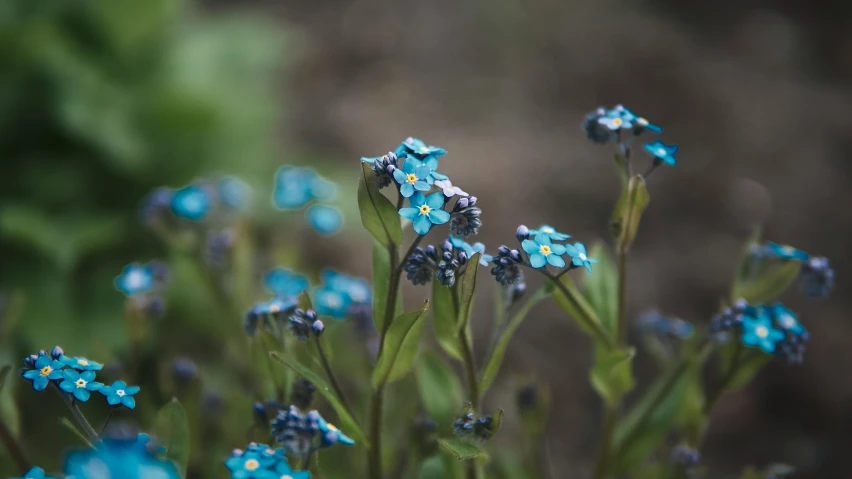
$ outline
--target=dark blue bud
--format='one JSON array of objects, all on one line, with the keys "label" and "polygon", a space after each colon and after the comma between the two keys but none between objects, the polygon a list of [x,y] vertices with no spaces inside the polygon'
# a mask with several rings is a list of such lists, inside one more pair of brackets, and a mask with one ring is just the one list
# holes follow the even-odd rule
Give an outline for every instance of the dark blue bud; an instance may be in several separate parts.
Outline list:
[{"label": "dark blue bud", "polygon": [[523,259],[519,250],[511,250],[509,254],[510,259],[515,262],[519,263],[523,262]]},{"label": "dark blue bud", "polygon": [[50,355],[52,359],[58,359],[65,354],[61,347],[57,345],[58,346],[54,346],[50,353]]},{"label": "dark blue bud", "polygon": [[317,336],[321,335],[324,330],[324,325],[322,321],[321,320],[317,320],[312,324],[312,328],[314,332]]},{"label": "dark blue bud", "polygon": [[510,254],[511,250],[507,247],[505,245],[501,245],[498,249],[498,254],[501,256],[507,256]]},{"label": "dark blue bud", "polygon": [[23,360],[25,366],[31,369],[35,367],[35,362],[37,361],[38,357],[37,355],[32,354]]},{"label": "dark blue bud", "polygon": [[444,240],[444,241],[441,246],[443,252],[452,252],[453,248],[452,243],[448,240]]},{"label": "dark blue bud", "polygon": [[179,358],[172,363],[171,371],[174,378],[179,381],[185,381],[193,379],[198,376],[198,369],[194,362],[188,358]]},{"label": "dark blue bud", "polygon": [[467,263],[468,257],[466,253],[464,252],[460,252],[457,256],[457,263],[460,265],[464,265]]},{"label": "dark blue bud", "polygon": [[426,249],[426,254],[429,258],[436,259],[437,259],[437,251],[434,245],[428,245]]},{"label": "dark blue bud", "polygon": [[442,255],[442,259],[444,262],[448,262],[452,260],[452,253],[448,251],[445,251]]},{"label": "dark blue bud", "polygon": [[520,225],[517,229],[516,234],[517,240],[521,241],[525,240],[529,238],[529,229],[524,225]]}]

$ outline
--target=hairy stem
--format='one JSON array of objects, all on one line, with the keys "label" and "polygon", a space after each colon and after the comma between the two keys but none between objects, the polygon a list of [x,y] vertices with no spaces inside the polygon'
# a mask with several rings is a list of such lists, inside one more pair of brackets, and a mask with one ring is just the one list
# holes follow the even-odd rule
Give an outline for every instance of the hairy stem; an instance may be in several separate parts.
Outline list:
[{"label": "hairy stem", "polygon": [[0,418],[0,441],[4,444],[12,459],[21,471],[23,475],[31,466],[21,445],[14,436],[2,418]]},{"label": "hairy stem", "polygon": [[353,418],[354,416],[353,411],[349,404],[344,392],[331,367],[319,336],[315,336],[317,349],[324,370],[331,383],[332,387],[346,410]]}]

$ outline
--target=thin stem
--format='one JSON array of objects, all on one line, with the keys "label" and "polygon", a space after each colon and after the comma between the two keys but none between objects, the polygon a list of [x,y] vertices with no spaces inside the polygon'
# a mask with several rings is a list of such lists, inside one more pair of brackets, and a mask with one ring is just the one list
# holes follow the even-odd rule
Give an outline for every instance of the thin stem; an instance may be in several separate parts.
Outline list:
[{"label": "thin stem", "polygon": [[610,458],[612,452],[613,438],[616,429],[619,407],[618,403],[605,405],[604,417],[604,421],[603,429],[599,446],[599,452],[593,476],[596,479],[600,479],[605,477]]},{"label": "thin stem", "polygon": [[735,348],[734,354],[728,369],[723,376],[721,381],[716,385],[712,392],[708,394],[705,403],[704,412],[705,416],[708,416],[715,404],[725,391],[727,386],[733,378],[736,372],[737,368],[743,348],[741,343],[737,341]]},{"label": "thin stem", "polygon": [[83,429],[85,434],[89,437],[90,442],[95,442],[99,440],[99,435],[85,417],[70,394],[68,394],[61,390],[54,384],[53,385],[55,390],[63,400],[68,407],[78,424]]},{"label": "thin stem", "polygon": [[315,336],[318,354],[325,372],[331,383],[332,387],[346,410],[350,415],[354,417],[353,411],[349,404],[344,392],[333,371],[328,360],[321,342],[319,336]]},{"label": "thin stem", "polygon": [[106,429],[109,424],[111,419],[117,408],[118,407],[112,406],[114,407],[110,407],[109,413],[100,429],[99,435],[103,435]]},{"label": "thin stem", "polygon": [[11,457],[23,474],[31,467],[31,463],[27,458],[22,446],[21,445],[14,436],[4,421],[0,417],[0,440],[6,447]]},{"label": "thin stem", "polygon": [[650,168],[646,171],[643,177],[647,180],[654,171],[658,168],[659,164],[659,162],[655,159],[652,164]]},{"label": "thin stem", "polygon": [[[571,302],[573,307],[579,310],[582,310],[581,306],[576,302],[564,284],[553,274],[544,268],[535,269],[551,280],[554,284],[563,294],[569,302]],[[604,341],[607,348],[611,349],[615,347],[615,345],[612,341],[608,333],[603,329],[601,325],[593,321],[591,325],[595,330],[595,333],[597,337]]]},{"label": "thin stem", "polygon": [[625,345],[627,332],[626,303],[626,275],[627,277],[626,266],[627,252],[619,247],[617,254],[618,280],[618,304],[617,308],[618,328],[617,340],[619,345]]},{"label": "thin stem", "polygon": [[[479,409],[480,395],[475,360],[473,353],[472,345],[468,339],[467,328],[463,328],[459,333],[458,339],[461,346],[463,361],[465,368],[465,375],[468,382],[468,393],[472,409],[476,414],[480,413]],[[475,461],[467,461],[466,474],[467,479],[476,479],[480,477],[481,466]],[[460,303],[457,287],[452,287],[452,293],[455,310],[459,311]]]}]

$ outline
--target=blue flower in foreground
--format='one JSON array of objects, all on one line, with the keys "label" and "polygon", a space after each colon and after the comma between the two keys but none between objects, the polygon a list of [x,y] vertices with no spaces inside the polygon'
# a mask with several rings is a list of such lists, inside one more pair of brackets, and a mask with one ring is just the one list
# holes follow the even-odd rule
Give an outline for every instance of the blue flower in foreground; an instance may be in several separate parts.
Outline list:
[{"label": "blue flower in foreground", "polygon": [[329,284],[313,289],[313,301],[316,311],[319,315],[330,316],[336,319],[341,319],[345,318],[352,301],[346,291],[335,288]]},{"label": "blue flower in foreground", "polygon": [[586,246],[582,243],[578,242],[572,245],[565,245],[566,252],[572,257],[572,264],[576,267],[585,267],[590,274],[592,271],[592,264],[596,264],[598,260],[587,257]]},{"label": "blue flower in foreground", "polygon": [[436,180],[448,180],[449,177],[437,171],[439,164],[438,156],[433,154],[425,156],[422,160],[422,164],[426,165],[430,169],[429,180],[430,184]]},{"label": "blue flower in foreground", "polygon": [[95,376],[95,371],[85,371],[81,373],[73,370],[63,370],[63,381],[59,384],[59,388],[67,393],[72,394],[79,402],[86,402],[90,397],[90,392],[100,390],[104,385],[99,382],[94,382]]},{"label": "blue flower in foreground", "polygon": [[767,248],[776,256],[783,259],[791,260],[806,261],[810,258],[807,252],[800,250],[788,245],[782,245],[772,242],[767,242]]},{"label": "blue flower in foreground", "polygon": [[326,285],[337,290],[345,293],[353,303],[360,304],[366,304],[372,302],[372,291],[369,283],[365,280],[361,278],[355,278],[330,269],[324,269],[321,274],[322,282]]},{"label": "blue flower in foreground", "polygon": [[282,457],[277,454],[267,454],[250,445],[249,449],[245,451],[234,451],[233,455],[225,461],[225,465],[231,473],[231,478],[236,479],[279,479],[280,476],[270,468],[277,466]]},{"label": "blue flower in foreground", "polygon": [[566,246],[559,244],[553,244],[549,236],[537,236],[533,239],[527,239],[522,242],[522,247],[530,256],[530,263],[533,268],[542,268],[548,264],[560,268],[564,267],[566,264],[564,260],[561,256],[566,253]]},{"label": "blue flower in foreground", "polygon": [[115,287],[129,297],[132,297],[138,294],[148,292],[154,289],[155,280],[152,268],[148,265],[144,266],[134,263],[125,267],[122,273],[114,279]]},{"label": "blue flower in foreground", "polygon": [[614,110],[609,110],[606,114],[598,118],[597,122],[612,131],[618,131],[622,129],[629,129],[633,127],[632,120],[621,115],[621,112]]},{"label": "blue flower in foreground", "polygon": [[442,193],[438,192],[432,194],[427,197],[419,192],[415,192],[409,200],[411,206],[407,208],[403,208],[398,211],[401,217],[412,220],[414,229],[418,234],[423,235],[427,234],[434,223],[438,225],[447,223],[450,219],[450,214],[443,210],[444,202],[444,198]]},{"label": "blue flower in foreground", "polygon": [[313,199],[312,186],[318,175],[313,170],[305,168],[297,168],[290,166],[283,166],[276,172],[275,179],[275,187],[273,191],[273,202],[276,207],[280,209],[299,209],[303,207]]},{"label": "blue flower in foreground", "polygon": [[651,155],[655,158],[655,162],[658,160],[664,162],[669,165],[676,165],[677,161],[674,156],[678,149],[678,145],[667,145],[657,139],[655,142],[643,145],[643,148]]},{"label": "blue flower in foreground", "polygon": [[337,185],[319,175],[315,175],[311,181],[309,187],[310,195],[315,199],[325,201],[331,200],[336,196],[337,190]]},{"label": "blue flower in foreground", "polygon": [[320,412],[314,410],[309,412],[307,416],[309,420],[314,420],[318,426],[321,437],[321,446],[328,446],[339,443],[346,445],[354,445],[355,441],[344,434],[332,424],[328,423],[319,413]]},{"label": "blue flower in foreground", "polygon": [[52,479],[52,477],[46,475],[44,470],[38,467],[33,467],[27,471],[24,475],[15,479]]},{"label": "blue flower in foreground", "polygon": [[485,245],[480,242],[475,243],[472,245],[460,238],[449,234],[449,241],[454,248],[463,251],[469,259],[476,253],[481,253],[479,264],[483,266],[488,266],[494,256],[485,253],[486,249]]},{"label": "blue flower in foreground", "polygon": [[51,357],[44,354],[40,354],[33,365],[34,369],[27,370],[22,373],[23,378],[32,381],[32,386],[35,391],[43,391],[47,386],[51,380],[59,380],[62,376],[62,370],[64,366],[60,361],[51,359]]},{"label": "blue flower in foreground", "polygon": [[443,148],[434,146],[430,146],[418,138],[409,137],[401,143],[395,152],[397,156],[401,156],[407,154],[415,155],[419,158],[424,158],[429,155],[435,156],[436,157],[445,155],[448,152]]},{"label": "blue flower in foreground", "polygon": [[570,235],[558,232],[555,228],[549,225],[542,225],[537,229],[529,230],[529,235],[532,236],[546,235],[553,241],[562,241],[566,240],[571,237]]},{"label": "blue flower in foreground", "polygon": [[771,307],[771,315],[773,316],[778,327],[783,330],[800,336],[806,330],[798,320],[796,315],[782,304],[779,303]]},{"label": "blue flower in foreground", "polygon": [[339,231],[343,223],[343,219],[342,215],[338,209],[333,207],[322,205],[313,205],[305,213],[307,221],[318,233],[325,236],[330,235]]},{"label": "blue flower in foreground", "polygon": [[88,449],[73,452],[66,456],[65,465],[65,473],[78,479],[103,479],[107,478],[116,479],[180,479],[180,474],[172,461],[157,458],[150,449],[147,441],[141,441],[137,437],[130,439],[115,439],[109,438],[97,443],[94,449]]},{"label": "blue flower in foreground", "polygon": [[140,390],[139,386],[127,386],[125,382],[121,381],[116,381],[110,386],[104,386],[100,388],[99,392],[106,397],[107,401],[110,406],[116,406],[120,404],[129,409],[135,409],[135,400],[132,396],[136,395]]},{"label": "blue flower in foreground", "polygon": [[430,190],[429,177],[430,170],[427,166],[416,160],[409,158],[404,161],[402,167],[394,170],[393,174],[394,180],[400,185],[400,194],[407,198],[412,196],[416,190],[421,191],[426,191]]},{"label": "blue flower in foreground", "polygon": [[83,357],[69,357],[62,355],[59,359],[66,367],[80,371],[99,371],[103,368],[102,364],[96,362]]},{"label": "blue flower in foreground", "polygon": [[286,478],[295,479],[310,479],[311,476],[309,471],[294,471],[288,463],[286,458],[282,458],[275,467],[274,469],[276,473],[275,479],[288,479]]},{"label": "blue flower in foreground", "polygon": [[171,206],[173,213],[177,216],[197,221],[202,219],[209,211],[211,204],[210,196],[206,190],[202,187],[194,185],[190,185],[177,190],[172,197]]},{"label": "blue flower in foreground", "polygon": [[265,274],[264,281],[264,286],[274,294],[281,298],[293,298],[297,296],[307,289],[309,285],[308,279],[304,276],[293,272],[287,269],[278,267]]},{"label": "blue flower in foreground", "polygon": [[768,354],[774,354],[777,344],[783,340],[785,336],[783,332],[773,327],[771,320],[765,313],[762,313],[756,317],[745,316],[742,325],[743,331],[741,339],[744,345],[751,347],[758,347]]},{"label": "blue flower in foreground", "polygon": [[251,189],[245,182],[238,178],[234,177],[224,177],[219,182],[219,199],[221,203],[233,209],[240,210],[245,209],[248,205],[251,195]]}]

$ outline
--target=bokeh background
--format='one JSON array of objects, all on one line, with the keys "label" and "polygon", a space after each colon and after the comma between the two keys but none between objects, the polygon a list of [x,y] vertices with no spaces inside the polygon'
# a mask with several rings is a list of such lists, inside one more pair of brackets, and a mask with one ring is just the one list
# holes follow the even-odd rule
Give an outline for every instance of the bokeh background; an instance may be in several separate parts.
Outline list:
[{"label": "bokeh background", "polygon": [[[852,384],[846,376],[852,364],[847,277],[852,269],[848,247],[852,230],[852,142],[852,39],[846,34],[852,20],[845,2],[496,0],[354,1],[7,0],[0,3],[0,286],[8,316],[18,317],[15,328],[0,339],[0,357],[6,363],[57,343],[93,358],[127,356],[122,296],[113,289],[112,278],[129,262],[169,256],[167,248],[138,221],[138,201],[155,186],[179,186],[201,175],[238,174],[257,188],[254,218],[268,245],[282,239],[308,250],[300,265],[327,266],[369,277],[369,236],[361,230],[353,202],[359,157],[383,154],[411,134],[449,150],[441,169],[479,199],[485,224],[478,239],[492,248],[513,241],[516,225],[550,223],[588,243],[608,239],[607,220],[619,188],[608,148],[588,143],[579,125],[586,111],[621,102],[667,129],[662,140],[680,144],[679,166],[655,173],[649,183],[652,200],[629,260],[629,310],[633,318],[651,306],[700,324],[708,321],[727,292],[744,240],[759,226],[767,238],[830,257],[839,278],[834,296],[818,303],[790,291],[784,301],[801,316],[813,336],[803,366],[771,365],[749,389],[726,396],[717,405],[703,453],[714,477],[730,477],[746,465],[782,461],[800,468],[796,478],[848,478],[848,451],[852,444]],[[511,407],[513,373],[531,372],[550,383],[554,407],[544,449],[554,477],[578,477],[591,466],[599,425],[598,402],[586,379],[591,356],[587,338],[548,305],[542,305],[518,332],[490,407]],[[271,211],[267,199],[275,169],[283,164],[308,164],[339,183],[347,231],[322,242],[300,229],[301,217]],[[197,276],[177,274],[169,293],[169,315],[154,326],[163,339],[156,356],[165,362],[183,356],[214,365],[220,337],[205,328],[205,314],[222,314],[198,291]],[[19,385],[4,394],[1,411],[20,405],[24,442],[48,463],[59,460],[51,449],[74,439],[33,414],[62,412],[56,398],[43,398]],[[489,338],[489,301],[483,297],[475,320],[478,337]],[[655,368],[640,350],[638,369],[646,378]],[[415,305],[427,291],[408,288],[406,299]],[[249,422],[249,411],[232,413]]]}]

